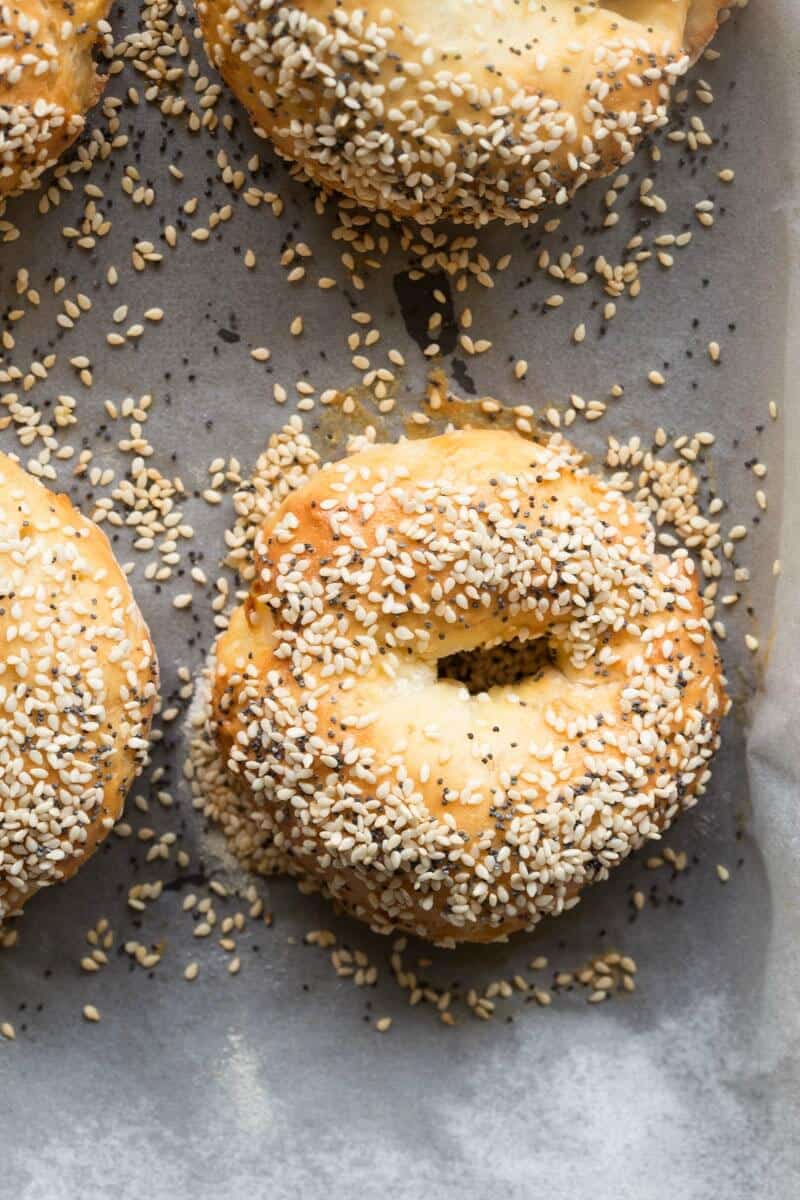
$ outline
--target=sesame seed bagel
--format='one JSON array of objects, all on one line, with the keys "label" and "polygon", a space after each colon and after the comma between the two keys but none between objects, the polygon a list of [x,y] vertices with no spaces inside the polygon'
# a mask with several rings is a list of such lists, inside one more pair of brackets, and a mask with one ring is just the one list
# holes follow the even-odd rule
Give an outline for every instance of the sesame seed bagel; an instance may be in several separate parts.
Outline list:
[{"label": "sesame seed bagel", "polygon": [[150,635],[104,533],[81,515],[65,496],[53,494],[8,457],[0,453],[0,637],[4,649],[0,663],[0,921],[18,912],[26,900],[41,888],[69,878],[103,840],[121,813],[125,792],[145,758],[150,721],[157,694],[157,661]]},{"label": "sesame seed bagel", "polygon": [[[704,791],[726,701],[719,659],[703,612],[692,562],[687,553],[657,554],[652,526],[628,500],[582,466],[581,456],[558,434],[542,445],[508,432],[462,431],[426,440],[373,447],[324,468],[287,497],[258,533],[254,585],[216,644],[209,722],[237,801],[207,805],[246,864],[258,870],[284,870],[314,881],[351,913],[383,933],[397,928],[445,943],[495,940],[574,906],[584,885],[602,879],[633,850],[660,833]],[[531,647],[540,649],[538,664],[495,686],[445,677],[444,663],[490,646],[507,662]]]},{"label": "sesame seed bagel", "polygon": [[105,82],[96,72],[92,52],[100,34],[99,23],[106,17],[110,0],[0,0],[0,198],[34,187],[40,175],[55,162],[84,129],[84,114],[98,100]]},{"label": "sesame seed bagel", "polygon": [[504,0],[342,0],[197,0],[197,10],[209,58],[247,109],[258,134],[271,138],[279,152],[325,189],[346,194],[366,206],[426,224],[446,217],[478,226],[497,216],[507,222],[530,222],[545,203],[563,203],[588,179],[609,173],[630,160],[641,136],[665,124],[670,89],[715,33],[722,10],[742,0]]}]

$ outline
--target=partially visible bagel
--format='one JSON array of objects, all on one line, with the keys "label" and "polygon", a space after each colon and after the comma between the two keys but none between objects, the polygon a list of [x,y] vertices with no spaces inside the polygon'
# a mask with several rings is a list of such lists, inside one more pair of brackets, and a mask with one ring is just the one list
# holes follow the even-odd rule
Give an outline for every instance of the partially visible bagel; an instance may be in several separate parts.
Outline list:
[{"label": "partially visible bagel", "polygon": [[7,456],[0,454],[0,849],[0,921],[18,912],[26,900],[43,887],[68,879],[94,851],[121,814],[125,791],[145,759],[151,718],[157,695],[157,662],[153,644],[126,579],[103,532],[76,510],[67,497],[50,492]]},{"label": "partially visible bagel", "polygon": [[[511,433],[475,431],[369,449],[319,471],[286,498],[257,535],[253,588],[217,642],[208,733],[220,746],[228,781],[216,779],[204,795],[206,813],[220,822],[242,862],[259,872],[286,871],[313,880],[353,914],[383,933],[398,928],[442,942],[495,940],[574,906],[585,885],[605,878],[629,853],[663,830],[704,791],[726,701],[720,661],[704,614],[692,563],[684,550],[667,557],[656,550],[653,528],[631,502],[584,468],[579,454],[557,434],[544,446]],[[515,679],[475,694],[441,670],[450,656],[494,646],[522,663]],[[547,650],[532,667],[521,655],[533,642]]]},{"label": "partially visible bagel", "polygon": [[106,81],[96,71],[92,51],[100,35],[100,22],[106,17],[111,0],[0,0],[0,198],[32,188],[44,171],[50,168],[84,129],[86,112],[97,102]]},{"label": "partially visible bagel", "polygon": [[507,222],[530,222],[546,203],[562,203],[589,178],[606,174],[630,161],[640,137],[665,124],[671,87],[714,35],[722,11],[744,0],[296,0],[196,0],[208,56],[248,110],[257,132],[272,139],[278,151],[321,187],[346,194],[367,207],[427,224],[444,217],[480,226],[495,216]]}]

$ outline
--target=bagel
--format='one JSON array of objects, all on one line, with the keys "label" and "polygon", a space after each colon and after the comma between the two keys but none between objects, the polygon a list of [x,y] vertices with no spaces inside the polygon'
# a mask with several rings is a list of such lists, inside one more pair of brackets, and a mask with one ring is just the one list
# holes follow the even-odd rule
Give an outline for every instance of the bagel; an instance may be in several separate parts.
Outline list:
[{"label": "bagel", "polygon": [[92,53],[109,8],[109,0],[0,0],[0,198],[35,187],[37,180],[79,136],[85,125],[84,115],[97,101],[106,82],[96,72]]},{"label": "bagel", "polygon": [[630,161],[640,137],[666,124],[670,89],[715,34],[722,11],[747,0],[422,0],[200,0],[196,8],[209,59],[248,110],[258,135],[271,138],[280,154],[326,190],[343,193],[363,205],[426,224],[445,218],[481,226],[492,218],[528,224],[548,202],[564,203],[579,186]]},{"label": "bagel", "polygon": [[[723,676],[688,552],[658,553],[648,517],[584,466],[580,455],[558,434],[542,445],[506,431],[464,431],[420,441],[373,447],[320,470],[283,501],[257,533],[252,589],[215,644],[206,734],[217,747],[229,789],[215,788],[205,804],[246,866],[264,872],[287,871],[316,883],[348,911],[382,933],[398,929],[445,943],[497,940],[574,906],[584,885],[603,879],[631,852],[665,829],[705,791],[726,705]],[[445,663],[493,647],[512,665],[526,648],[538,650],[538,662],[494,686],[446,677]]]},{"label": "bagel", "polygon": [[157,662],[148,631],[106,537],[96,525],[82,516],[65,496],[54,495],[7,456],[0,454],[0,639],[4,648],[0,666],[0,921],[19,912],[25,901],[41,888],[69,878],[103,840],[122,811],[124,793],[145,758],[150,720],[157,694]]}]

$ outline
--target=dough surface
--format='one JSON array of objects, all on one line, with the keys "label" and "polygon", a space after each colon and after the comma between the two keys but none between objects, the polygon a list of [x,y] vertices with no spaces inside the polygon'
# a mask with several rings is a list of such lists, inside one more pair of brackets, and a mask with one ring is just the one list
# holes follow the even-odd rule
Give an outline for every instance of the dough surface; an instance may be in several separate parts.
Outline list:
[{"label": "dough surface", "polygon": [[0,198],[34,187],[40,175],[54,164],[85,127],[85,113],[97,102],[106,81],[97,74],[92,53],[109,8],[109,0],[6,0],[0,4]]},{"label": "dough surface", "polygon": [[349,195],[365,206],[428,224],[444,217],[480,226],[493,218],[528,223],[546,203],[564,203],[585,180],[611,172],[631,159],[640,137],[665,124],[671,87],[714,35],[725,0],[426,0],[200,0],[197,9],[209,58],[249,112],[257,131],[272,139],[279,152],[324,189]]},{"label": "dough surface", "polygon": [[122,812],[125,792],[145,758],[158,681],[156,654],[148,630],[104,533],[76,510],[67,497],[50,492],[7,456],[0,454],[0,699],[0,920],[15,913],[38,889],[71,877],[105,837]]},{"label": "dough surface", "polygon": [[[287,871],[314,880],[353,914],[383,932],[398,928],[442,942],[494,940],[573,906],[585,884],[604,879],[624,857],[664,829],[704,791],[727,700],[719,662],[687,553],[659,554],[650,522],[622,495],[585,469],[579,454],[557,434],[544,445],[504,432],[466,431],[425,440],[375,447],[324,468],[289,496],[263,526],[256,542],[256,576],[248,597],[217,642],[210,724],[230,782],[206,803],[246,865],[260,871]],[[538,647],[539,661],[498,685],[479,689],[469,674],[448,678],[447,663],[483,647],[508,660]]]}]

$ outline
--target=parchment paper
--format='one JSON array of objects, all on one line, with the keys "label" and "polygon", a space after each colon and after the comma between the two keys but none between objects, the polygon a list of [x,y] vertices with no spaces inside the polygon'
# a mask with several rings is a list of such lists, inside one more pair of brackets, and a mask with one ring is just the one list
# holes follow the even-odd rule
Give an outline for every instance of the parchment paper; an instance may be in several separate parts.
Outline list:
[{"label": "parchment paper", "polygon": [[[572,967],[602,947],[623,949],[640,964],[636,994],[591,1007],[583,995],[563,996],[548,1011],[517,1004],[513,1022],[468,1019],[446,1030],[428,1008],[410,1008],[383,968],[377,988],[365,992],[334,976],[325,954],[301,943],[308,929],[325,927],[384,964],[388,945],[282,880],[262,885],[275,924],[242,937],[242,974],[230,980],[223,951],[194,943],[176,891],[168,888],[141,918],[141,940],[165,942],[164,961],[149,975],[120,955],[96,978],[79,971],[85,931],[104,915],[122,937],[137,935],[125,898],[133,879],[177,876],[173,867],[141,867],[147,845],[113,839],[67,888],[38,896],[20,926],[20,946],[0,954],[0,1017],[16,1024],[17,1041],[0,1045],[2,1194],[28,1200],[290,1197],[594,1196],[598,1200],[792,1199],[800,1186],[797,1142],[800,946],[796,880],[800,834],[796,723],[800,570],[797,389],[800,318],[800,234],[796,81],[800,52],[796,3],[758,0],[720,35],[721,63],[701,65],[718,98],[707,121],[726,149],[682,163],[672,150],[654,176],[676,215],[663,229],[696,231],[680,270],[651,267],[639,301],[625,301],[605,336],[599,334],[602,292],[578,289],[547,319],[532,312],[555,287],[531,268],[540,232],[493,229],[480,236],[491,258],[513,250],[513,262],[492,292],[470,294],[477,328],[496,343],[491,353],[467,360],[456,350],[439,364],[460,389],[545,409],[573,393],[604,399],[615,382],[626,388],[600,423],[574,425],[574,441],[599,458],[607,436],[709,430],[718,436],[707,463],[711,483],[732,502],[722,520],[752,525],[746,551],[762,656],[743,650],[741,632],[752,628],[741,602],[728,620],[727,667],[736,699],[708,798],[673,829],[665,843],[697,859],[675,880],[630,861],[568,916],[506,946],[432,954],[431,977],[485,980],[512,973],[537,953]],[[316,388],[351,386],[357,378],[344,344],[352,308],[367,309],[407,358],[398,417],[380,430],[396,433],[423,392],[429,364],[409,336],[391,280],[407,264],[400,252],[363,291],[293,295],[276,263],[287,232],[312,243],[316,272],[340,275],[331,211],[318,217],[306,192],[275,163],[269,183],[288,201],[281,221],[238,203],[236,219],[200,248],[185,236],[160,269],[135,275],[126,264],[132,239],[147,237],[192,193],[206,211],[225,198],[207,142],[180,136],[143,105],[122,117],[141,136],[140,171],[158,189],[155,210],[133,209],[119,194],[118,167],[99,171],[114,220],[113,243],[90,255],[66,249],[57,231],[81,210],[71,197],[44,220],[31,220],[35,199],[13,208],[24,238],[0,249],[0,296],[11,305],[18,264],[44,275],[53,265],[96,301],[78,336],[63,336],[47,389],[77,395],[81,419],[72,443],[89,437],[99,465],[120,466],[121,424],[97,437],[104,398],[155,395],[148,432],[159,469],[183,477],[196,552],[213,580],[231,515],[230,501],[213,510],[190,493],[207,485],[209,460],[234,453],[247,465],[288,415],[270,400],[274,380],[290,385],[306,366]],[[200,588],[190,613],[172,609],[175,586],[153,589],[123,530],[116,549],[136,563],[133,583],[157,638],[167,698],[174,694],[179,665],[198,671],[214,632]],[[159,832],[181,825],[194,870],[217,870],[206,834],[179,779],[185,744],[176,724],[162,754],[180,814],[153,809],[145,820]],[[155,303],[167,313],[134,350],[108,351],[113,306],[124,301],[133,320]],[[586,240],[603,215],[603,183],[585,191],[563,219],[564,246]],[[18,331],[16,357],[43,355],[59,305],[43,286],[41,310]],[[96,387],[83,394],[67,359],[91,346]],[[268,157],[235,107],[237,126],[222,146]],[[759,515],[748,460],[768,463],[769,512]],[[715,229],[699,230],[691,206],[712,193],[718,202]],[[660,902],[631,921],[630,891],[655,885]],[[114,295],[101,284],[109,260],[125,277]],[[90,484],[74,485],[66,465],[59,478],[87,506]],[[646,372],[667,363],[668,387],[648,387]],[[525,383],[512,380],[511,355],[531,363]],[[714,338],[723,346],[721,366],[711,367],[704,348]],[[724,164],[736,168],[736,183],[725,189],[714,174]],[[259,269],[248,274],[240,264],[247,245],[258,253]],[[290,338],[289,318],[305,311],[306,335]],[[588,334],[581,348],[570,345],[571,329],[586,318]],[[273,348],[267,368],[248,357],[258,344]],[[179,161],[187,181],[169,182],[164,162]],[[103,1012],[98,1026],[80,1019],[86,1002]],[[188,985],[181,970],[196,957],[201,978]],[[390,1034],[376,1035],[372,1019],[393,1015]],[[623,202],[620,239],[637,229]],[[327,413],[314,435],[321,441],[335,430]],[[644,155],[630,169],[639,177],[652,171]],[[770,397],[781,406],[777,424],[766,415]],[[720,884],[716,863],[730,867],[731,883]],[[779,555],[784,569],[775,586],[770,567]],[[111,84],[119,96],[132,80],[127,74]],[[9,429],[2,448],[20,451]]]}]

